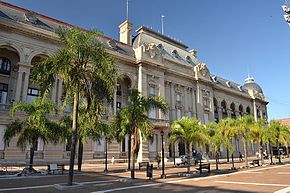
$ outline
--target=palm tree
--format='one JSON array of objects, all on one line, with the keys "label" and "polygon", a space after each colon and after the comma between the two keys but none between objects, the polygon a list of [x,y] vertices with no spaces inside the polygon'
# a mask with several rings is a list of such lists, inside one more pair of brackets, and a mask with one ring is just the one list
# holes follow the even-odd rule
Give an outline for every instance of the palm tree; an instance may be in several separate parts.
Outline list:
[{"label": "palm tree", "polygon": [[[97,102],[92,104],[89,109],[87,102],[83,99],[84,100],[80,100],[79,110],[78,123],[78,140],[79,144],[78,149],[78,169],[79,173],[81,171],[83,155],[83,144],[89,140],[90,139],[95,141],[98,140],[104,136],[106,136],[106,138],[111,139],[113,135],[111,130],[109,126],[102,117],[103,116],[105,112],[102,104]],[[64,116],[62,120],[62,122],[65,126],[68,132],[67,133],[66,139],[70,137],[71,137],[71,130],[72,116]]]},{"label": "palm tree", "polygon": [[218,170],[219,154],[220,149],[222,145],[225,145],[224,139],[221,130],[219,128],[218,124],[214,122],[210,122],[205,125],[208,137],[209,137],[209,142],[212,148],[213,153],[215,153],[216,163],[216,170]]},{"label": "palm tree", "polygon": [[96,33],[94,32],[83,31],[79,29],[73,29],[67,30],[63,28],[59,28],[56,32],[63,44],[64,44],[64,48],[60,49],[53,55],[41,62],[35,65],[32,73],[32,77],[37,84],[41,87],[42,93],[49,91],[52,87],[56,76],[60,77],[63,81],[63,85],[65,93],[64,102],[64,107],[69,101],[73,101],[72,135],[72,139],[69,172],[68,185],[72,185],[74,169],[75,149],[76,149],[77,139],[78,112],[79,98],[81,97],[86,99],[89,107],[96,102],[103,101],[106,99],[111,100],[116,82],[117,72],[116,67],[113,60],[102,45],[102,44],[98,42]]},{"label": "palm tree", "polygon": [[33,164],[34,152],[37,148],[36,146],[38,139],[42,140],[45,144],[49,142],[57,143],[60,138],[63,134],[61,129],[56,122],[52,122],[47,118],[48,114],[52,114],[56,112],[56,108],[53,102],[45,98],[36,98],[31,104],[22,102],[18,102],[13,104],[11,108],[11,114],[14,118],[16,112],[21,112],[27,114],[27,119],[22,120],[18,119],[14,121],[8,125],[4,135],[4,142],[8,147],[10,142],[13,137],[17,136],[18,140],[17,141],[17,146],[21,148],[24,151],[28,143],[30,146],[30,153],[29,170],[32,171],[33,169]]},{"label": "palm tree", "polygon": [[278,151],[278,155],[279,163],[281,163],[281,153],[279,149],[281,144],[285,145],[285,146],[289,144],[290,132],[289,128],[286,126],[280,125],[282,124],[278,121],[271,121],[270,124],[269,128],[272,132],[272,139],[277,148]]},{"label": "palm tree", "polygon": [[229,152],[232,156],[232,167],[234,170],[234,163],[233,156],[234,148],[232,144],[233,139],[236,140],[238,139],[239,134],[237,130],[236,131],[234,126],[235,120],[228,118],[224,118],[226,119],[222,119],[217,125],[218,128],[217,129],[219,133],[223,139],[223,146],[227,148],[227,152],[228,150],[231,152]]},{"label": "palm tree", "polygon": [[239,116],[235,121],[235,125],[233,128],[234,133],[239,133],[239,134],[242,138],[243,145],[244,147],[244,151],[246,167],[248,167],[248,160],[247,149],[249,138],[250,130],[253,125],[255,121],[254,117],[250,115],[246,115],[248,116]]},{"label": "palm tree", "polygon": [[258,121],[253,124],[250,128],[250,132],[249,137],[251,141],[256,142],[259,144],[259,153],[261,156],[261,161],[262,165],[264,163],[263,150],[263,146],[267,140],[266,134],[267,130],[265,129],[267,125],[267,121],[264,119],[259,119]]},{"label": "palm tree", "polygon": [[147,114],[147,113],[151,108],[155,108],[159,109],[164,113],[166,113],[168,109],[168,105],[164,98],[156,96],[145,97],[140,94],[137,89],[132,89],[130,94],[128,98],[128,106],[120,110],[114,118],[113,122],[113,126],[117,131],[118,138],[124,138],[127,133],[131,136],[131,155],[132,163],[131,174],[131,178],[135,178],[135,160],[136,156],[139,151],[140,141],[140,133],[142,136],[142,138],[147,138],[151,136],[153,130],[153,126]]},{"label": "palm tree", "polygon": [[185,143],[186,145],[187,159],[188,157],[187,166],[187,172],[190,173],[190,148],[192,143],[195,143],[199,145],[204,145],[208,143],[208,138],[204,129],[200,124],[198,120],[194,118],[182,117],[181,119],[177,120],[172,123],[172,129],[170,139],[172,141],[181,141]]},{"label": "palm tree", "polygon": [[114,127],[115,129],[115,137],[118,142],[120,142],[125,139],[127,134],[129,135],[128,146],[128,172],[131,168],[130,164],[131,154],[131,127],[129,120],[130,121],[131,120],[127,119],[124,109],[123,111],[119,110],[120,111],[117,111],[113,119],[111,124],[113,129]]}]

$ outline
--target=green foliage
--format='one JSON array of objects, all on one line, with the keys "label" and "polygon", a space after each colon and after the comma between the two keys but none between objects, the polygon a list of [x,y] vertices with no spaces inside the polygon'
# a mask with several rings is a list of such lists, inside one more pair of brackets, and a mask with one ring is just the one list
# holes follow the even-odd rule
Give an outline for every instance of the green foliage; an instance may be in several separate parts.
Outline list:
[{"label": "green foliage", "polygon": [[209,122],[209,123],[205,125],[206,132],[209,138],[209,142],[212,148],[213,152],[219,152],[222,145],[223,146],[227,146],[225,144],[224,136],[222,134],[222,129],[220,129],[224,127],[222,127],[220,128],[218,124],[214,122]]},{"label": "green foliage", "polygon": [[271,121],[270,124],[268,134],[269,140],[270,138],[270,143],[274,145],[282,144],[286,146],[290,143],[290,131],[288,126],[280,125],[282,124],[278,121]]},{"label": "green foliage", "polygon": [[202,125],[200,124],[198,120],[194,118],[183,117],[180,119],[172,122],[172,129],[170,137],[170,141],[172,142],[177,141],[182,141],[182,142],[190,144],[191,143],[195,143],[199,145],[203,145],[208,144],[209,140],[207,136],[206,131]]},{"label": "green foliage", "polygon": [[117,69],[111,56],[106,51],[102,44],[98,40],[95,32],[86,32],[79,29],[72,29],[58,28],[57,33],[65,45],[65,48],[60,49],[53,55],[34,66],[32,73],[32,80],[40,86],[42,94],[49,92],[53,85],[56,76],[61,78],[63,82],[65,94],[64,99],[64,107],[70,102],[75,93],[78,93],[87,100],[89,106],[96,101],[103,101],[103,99],[111,100],[113,94],[117,76]]},{"label": "green foliage", "polygon": [[118,111],[113,119],[112,123],[112,127],[116,129],[116,137],[119,141],[124,138],[126,134],[131,134],[135,136],[135,140],[136,148],[133,153],[137,153],[139,148],[139,141],[140,139],[139,134],[141,133],[142,137],[146,139],[152,135],[153,126],[150,120],[147,115],[150,108],[155,108],[160,109],[164,113],[166,113],[168,109],[168,105],[166,101],[161,97],[147,97],[143,96],[139,93],[137,89],[132,89],[130,94],[128,98],[128,106]]},{"label": "green foliage", "polygon": [[18,137],[17,146],[24,150],[25,150],[27,144],[31,144],[40,138],[46,144],[48,141],[56,143],[60,140],[60,136],[63,135],[62,130],[63,130],[57,123],[50,120],[46,117],[56,112],[56,108],[54,104],[51,100],[44,98],[38,98],[33,100],[31,104],[20,102],[15,103],[11,108],[11,114],[14,118],[16,112],[23,113],[28,117],[24,120],[16,120],[8,125],[4,135],[4,142],[8,147],[12,138],[16,136]]}]

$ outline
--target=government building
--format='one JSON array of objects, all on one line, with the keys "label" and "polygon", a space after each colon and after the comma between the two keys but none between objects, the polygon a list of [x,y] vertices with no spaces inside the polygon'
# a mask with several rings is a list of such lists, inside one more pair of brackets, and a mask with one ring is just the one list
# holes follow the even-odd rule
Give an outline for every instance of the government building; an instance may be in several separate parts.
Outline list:
[{"label": "government building", "polygon": [[[169,146],[168,139],[171,129],[171,122],[184,116],[195,117],[202,123],[206,123],[210,121],[218,121],[226,117],[235,118],[241,115],[251,114],[256,118],[267,118],[267,103],[261,88],[252,77],[247,77],[242,84],[232,82],[210,72],[206,64],[197,60],[197,51],[189,49],[187,45],[144,26],[138,28],[134,37],[132,36],[133,24],[126,20],[119,25],[120,34],[119,41],[102,35],[99,40],[113,57],[119,69],[121,75],[117,83],[114,98],[114,102],[108,116],[112,117],[118,110],[126,106],[130,88],[137,87],[143,96],[163,96],[171,106],[168,114],[163,114],[157,109],[152,109],[147,113],[154,126],[154,136],[149,140],[142,140],[141,146],[138,156],[138,161],[154,160],[161,151],[161,137],[160,132],[164,131],[165,149],[165,157],[170,160],[174,153],[176,157],[185,154],[185,146],[181,141]],[[9,110],[14,101],[30,102],[39,95],[39,88],[31,82],[29,78],[33,66],[40,60],[53,54],[63,46],[53,31],[59,26],[64,26],[70,28],[75,26],[23,8],[4,2],[0,1],[0,162],[9,161],[29,161],[29,145],[25,151],[21,151],[16,145],[17,137],[11,141],[9,147],[5,147],[3,138],[7,125],[13,120]],[[35,156],[35,163],[46,163],[56,161],[69,162],[70,150],[66,144],[44,144],[42,140],[38,140]],[[97,141],[90,141],[84,145],[84,161],[104,161],[105,140],[101,139]],[[120,143],[114,141],[108,144],[108,158],[114,156],[116,161],[126,162],[128,150],[128,136]],[[62,80],[57,77],[51,94],[51,98],[57,106],[61,106]],[[235,155],[243,149],[240,141],[235,142],[236,150]],[[257,151],[254,144],[249,144],[249,155]],[[211,156],[211,148],[207,147],[200,150]],[[24,114],[17,114],[16,118],[25,118]],[[226,149],[221,149],[223,156]]]}]

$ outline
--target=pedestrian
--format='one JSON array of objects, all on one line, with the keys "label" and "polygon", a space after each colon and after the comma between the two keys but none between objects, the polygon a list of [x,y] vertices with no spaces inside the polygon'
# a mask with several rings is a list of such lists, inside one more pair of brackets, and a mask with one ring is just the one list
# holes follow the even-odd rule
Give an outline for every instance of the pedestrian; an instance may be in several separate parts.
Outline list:
[{"label": "pedestrian", "polygon": [[243,161],[243,154],[242,156],[241,152],[239,152],[239,160],[240,162]]},{"label": "pedestrian", "polygon": [[114,156],[112,156],[111,163],[114,164]]}]

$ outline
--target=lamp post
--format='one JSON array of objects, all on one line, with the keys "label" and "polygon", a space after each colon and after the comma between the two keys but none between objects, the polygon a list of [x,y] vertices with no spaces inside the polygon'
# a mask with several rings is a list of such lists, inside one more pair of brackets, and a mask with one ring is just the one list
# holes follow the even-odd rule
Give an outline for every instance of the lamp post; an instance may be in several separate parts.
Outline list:
[{"label": "lamp post", "polygon": [[164,173],[164,138],[163,140],[164,135],[164,131],[162,130],[160,133],[161,137],[162,147],[162,173],[161,178],[165,178],[166,177]]},{"label": "lamp post", "polygon": [[174,163],[174,168],[176,166],[175,157],[175,141],[173,144],[173,153],[174,161],[173,159]]},{"label": "lamp post", "polygon": [[104,172],[107,173],[108,171],[107,166],[108,162],[107,157],[108,159],[107,155],[107,151],[108,147],[107,148],[108,140],[109,139],[105,138],[105,168]]}]

